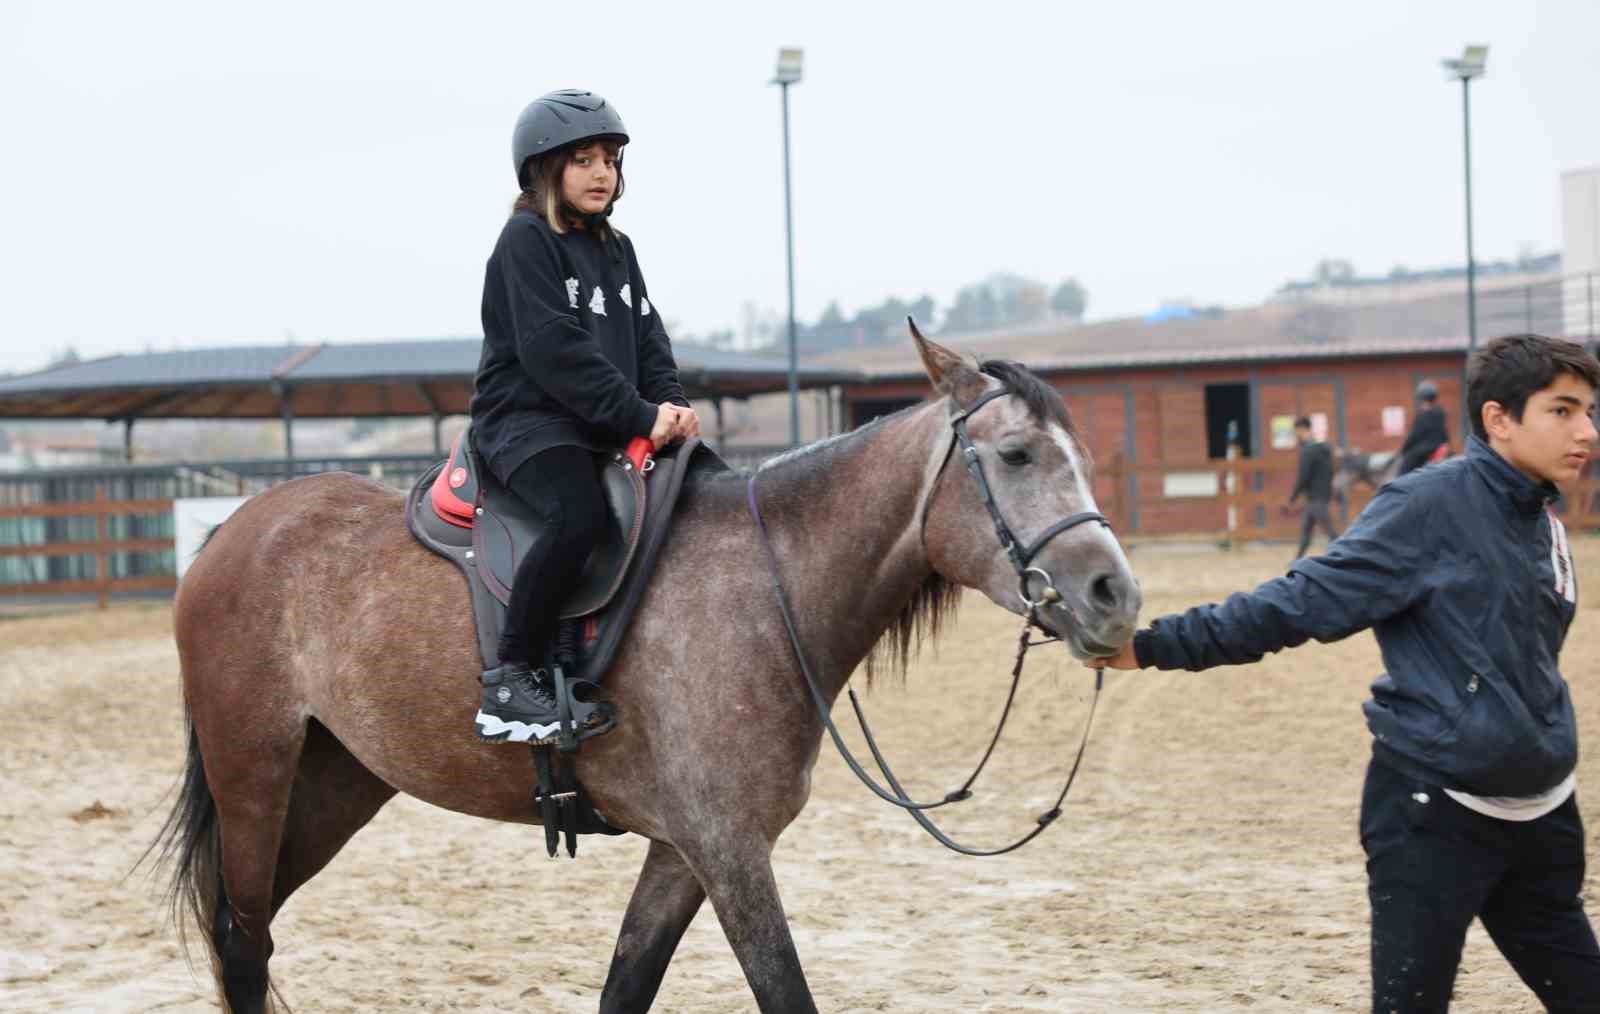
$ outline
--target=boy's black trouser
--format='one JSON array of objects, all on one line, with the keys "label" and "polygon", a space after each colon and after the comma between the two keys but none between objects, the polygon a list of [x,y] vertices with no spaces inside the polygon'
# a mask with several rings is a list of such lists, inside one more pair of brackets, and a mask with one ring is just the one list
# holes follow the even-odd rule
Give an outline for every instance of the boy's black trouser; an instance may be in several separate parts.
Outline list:
[{"label": "boy's black trouser", "polygon": [[1326,500],[1308,499],[1302,519],[1300,542],[1295,559],[1304,556],[1310,544],[1316,526],[1321,525],[1330,541],[1339,537],[1339,532],[1332,519],[1330,511],[1330,501]]},{"label": "boy's black trouser", "polygon": [[1600,950],[1580,897],[1585,871],[1584,834],[1575,796],[1546,816],[1527,822],[1504,821],[1469,810],[1437,789],[1374,760],[1369,766],[1361,805],[1360,832],[1367,859],[1371,916],[1371,953],[1374,1012],[1439,1012],[1447,1008],[1469,924],[1477,916],[1517,973],[1552,1013],[1600,1012]]},{"label": "boy's black trouser", "polygon": [[516,469],[505,484],[530,506],[539,511],[546,524],[545,532],[527,551],[516,572],[498,650],[502,661],[541,666],[557,621],[558,609],[574,588],[587,559],[604,532],[607,510],[593,452],[578,446],[555,446],[540,452]]}]

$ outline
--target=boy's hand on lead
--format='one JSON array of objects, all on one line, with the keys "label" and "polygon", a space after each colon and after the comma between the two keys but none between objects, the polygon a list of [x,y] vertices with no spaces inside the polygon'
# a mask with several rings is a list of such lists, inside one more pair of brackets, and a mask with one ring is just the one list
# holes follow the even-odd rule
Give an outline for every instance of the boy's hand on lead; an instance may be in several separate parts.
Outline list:
[{"label": "boy's hand on lead", "polygon": [[1091,659],[1084,662],[1085,667],[1092,669],[1109,668],[1121,670],[1133,670],[1141,668],[1135,654],[1133,641],[1129,640],[1115,656]]}]

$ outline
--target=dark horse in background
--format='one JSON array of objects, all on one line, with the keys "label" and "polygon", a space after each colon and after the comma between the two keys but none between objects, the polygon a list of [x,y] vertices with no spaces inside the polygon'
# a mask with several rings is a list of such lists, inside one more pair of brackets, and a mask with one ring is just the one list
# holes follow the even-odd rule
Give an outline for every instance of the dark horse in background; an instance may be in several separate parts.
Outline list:
[{"label": "dark horse in background", "polygon": [[[481,742],[471,733],[480,665],[466,588],[452,565],[416,543],[405,526],[402,494],[351,474],[328,474],[286,482],[252,499],[212,535],[178,588],[174,613],[188,723],[187,773],[162,842],[175,864],[174,893],[206,938],[223,1007],[236,1014],[272,1009],[270,924],[278,911],[398,791],[474,817],[535,824],[528,752]],[[620,708],[616,730],[587,744],[576,759],[578,776],[609,822],[652,842],[621,927],[599,1008],[606,1013],[649,1009],[679,939],[708,897],[763,1012],[815,1011],[769,863],[775,840],[806,804],[823,729],[784,629],[740,480],[723,478],[687,487],[660,563],[606,684]],[[1062,518],[1094,509],[1089,461],[1057,392],[1016,364],[974,366],[916,335],[935,399],[768,463],[759,471],[761,505],[805,652],[830,703],[868,656],[903,666],[910,643],[937,630],[965,586],[1023,614],[1016,573],[950,439],[953,417],[992,390],[1009,392],[980,406],[966,423],[999,508],[1025,546]],[[1141,597],[1122,550],[1108,529],[1092,523],[1059,534],[1033,558],[1062,593],[1038,617],[1079,659],[1110,654],[1133,634]]]}]

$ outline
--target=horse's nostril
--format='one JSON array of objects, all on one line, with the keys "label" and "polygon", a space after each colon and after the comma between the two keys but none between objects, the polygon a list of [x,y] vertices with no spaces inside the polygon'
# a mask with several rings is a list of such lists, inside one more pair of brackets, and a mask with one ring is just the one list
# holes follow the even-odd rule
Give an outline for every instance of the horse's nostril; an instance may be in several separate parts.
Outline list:
[{"label": "horse's nostril", "polygon": [[1090,596],[1094,604],[1107,609],[1114,608],[1119,605],[1122,598],[1116,577],[1110,574],[1105,574],[1094,579],[1090,586]]}]

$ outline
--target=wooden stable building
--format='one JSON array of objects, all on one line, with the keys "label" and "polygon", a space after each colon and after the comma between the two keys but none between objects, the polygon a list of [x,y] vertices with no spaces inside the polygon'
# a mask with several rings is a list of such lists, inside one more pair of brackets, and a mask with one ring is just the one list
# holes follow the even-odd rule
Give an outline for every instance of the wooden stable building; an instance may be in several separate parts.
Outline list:
[{"label": "wooden stable building", "polygon": [[[1015,355],[1062,390],[1075,425],[1096,460],[1096,497],[1129,537],[1228,532],[1230,506],[1237,538],[1283,537],[1294,533],[1298,520],[1280,509],[1292,488],[1298,458],[1292,426],[1297,416],[1311,417],[1314,428],[1337,448],[1370,452],[1397,450],[1413,422],[1415,387],[1424,380],[1434,381],[1449,417],[1453,451],[1463,447],[1465,342],[1455,339],[1313,343],[1203,349],[1081,352],[1057,359]],[[872,379],[843,386],[844,418],[853,426],[920,400],[929,393],[921,372],[874,372]],[[1228,462],[1230,432],[1238,446],[1238,465]],[[1364,492],[1347,507],[1350,517],[1366,500]],[[1007,349],[977,351],[1006,358]]]}]

